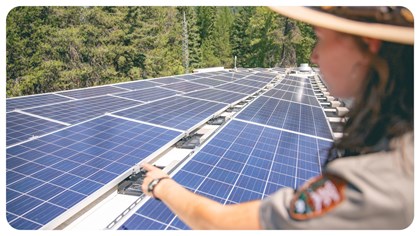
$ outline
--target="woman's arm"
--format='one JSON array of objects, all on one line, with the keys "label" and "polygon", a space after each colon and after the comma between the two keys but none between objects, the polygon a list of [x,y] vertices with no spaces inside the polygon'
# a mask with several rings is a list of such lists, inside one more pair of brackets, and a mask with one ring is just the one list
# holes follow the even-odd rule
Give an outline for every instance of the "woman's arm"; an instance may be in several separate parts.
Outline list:
[{"label": "woman's arm", "polygon": [[[155,186],[153,193],[155,197],[160,199],[185,223],[193,229],[260,229],[259,218],[259,207],[261,201],[257,200],[239,204],[224,205],[194,193],[186,189],[171,179],[163,179]],[[147,188],[150,182],[154,179],[167,176],[163,171],[149,164],[143,164],[143,168],[148,171],[144,180],[142,188],[145,194],[152,195],[152,193],[148,193]]]}]

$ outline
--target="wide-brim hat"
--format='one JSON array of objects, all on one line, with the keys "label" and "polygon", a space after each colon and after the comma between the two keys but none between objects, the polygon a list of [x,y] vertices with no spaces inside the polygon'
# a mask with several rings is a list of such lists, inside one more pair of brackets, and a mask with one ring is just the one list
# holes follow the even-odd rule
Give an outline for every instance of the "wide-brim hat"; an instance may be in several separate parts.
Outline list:
[{"label": "wide-brim hat", "polygon": [[[390,19],[396,16],[381,16],[382,18],[377,20],[373,19],[368,22],[358,19],[351,19],[347,13],[353,11],[360,14],[365,14],[366,10],[363,10],[363,7],[357,7],[360,9],[345,9],[345,7],[309,7],[287,6],[283,7],[277,6],[270,6],[270,8],[284,16],[316,26],[354,35],[377,39],[404,44],[414,44],[414,19],[412,14],[407,8],[399,8],[398,13],[392,13],[397,16],[398,20]],[[341,10],[345,14],[340,14]],[[373,13],[371,14],[378,15],[377,13]]]}]

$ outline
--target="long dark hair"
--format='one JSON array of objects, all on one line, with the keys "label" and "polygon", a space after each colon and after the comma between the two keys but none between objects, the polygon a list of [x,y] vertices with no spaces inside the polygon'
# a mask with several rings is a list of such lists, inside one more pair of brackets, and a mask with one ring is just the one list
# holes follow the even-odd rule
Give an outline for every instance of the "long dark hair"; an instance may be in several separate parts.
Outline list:
[{"label": "long dark hair", "polygon": [[[389,141],[393,138],[401,135],[414,129],[414,50],[412,45],[405,45],[386,42],[383,42],[378,55],[374,57],[373,61],[380,61],[383,63],[373,63],[363,86],[364,90],[354,101],[349,113],[347,114],[348,119],[344,126],[343,133],[343,137],[334,144],[329,151],[329,155],[327,163],[339,157],[351,156],[376,152],[390,150]],[[362,50],[367,50],[366,45],[360,37],[355,37]]]}]

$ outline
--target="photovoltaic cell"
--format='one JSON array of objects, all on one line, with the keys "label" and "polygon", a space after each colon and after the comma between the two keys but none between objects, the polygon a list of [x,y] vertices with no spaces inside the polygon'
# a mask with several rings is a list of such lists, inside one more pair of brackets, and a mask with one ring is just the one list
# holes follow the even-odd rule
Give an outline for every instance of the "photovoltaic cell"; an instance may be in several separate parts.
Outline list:
[{"label": "photovoltaic cell", "polygon": [[195,78],[194,83],[202,84],[210,86],[216,86],[227,83],[227,81],[217,80],[218,79],[204,78],[198,78],[200,79],[196,79]]},{"label": "photovoltaic cell", "polygon": [[[320,174],[321,166],[325,160],[325,156],[331,142],[292,133],[249,123],[233,120],[193,156],[189,162],[176,171],[173,179],[191,191],[217,201],[223,204],[233,204],[256,199],[261,199],[283,187],[298,188],[303,181]],[[188,229],[188,226],[183,223],[161,202],[151,199],[144,204],[137,212],[122,225],[119,229],[154,229]],[[146,220],[154,223],[146,225]]]},{"label": "photovoltaic cell", "polygon": [[175,77],[179,79],[190,80],[194,80],[198,78],[201,78],[201,76],[197,74],[185,74],[187,75],[182,75]]},{"label": "photovoltaic cell", "polygon": [[304,81],[306,80],[300,81],[295,80],[291,79],[286,79],[288,78],[284,79],[278,84],[284,85],[288,85],[300,87],[303,87],[307,89],[312,89],[311,84],[306,82]]},{"label": "photovoltaic cell", "polygon": [[151,81],[145,80],[141,80],[139,81],[131,82],[127,83],[115,84],[113,86],[129,89],[134,90],[149,88],[161,85],[160,83],[156,83]]},{"label": "photovoltaic cell", "polygon": [[250,95],[260,90],[260,88],[249,86],[237,84],[236,82],[230,82],[232,83],[228,83],[221,85],[217,86],[214,88],[218,89],[235,92],[242,93],[249,95]]},{"label": "photovoltaic cell", "polygon": [[262,88],[267,85],[267,82],[262,82],[254,80],[248,80],[246,76],[245,78],[236,80],[234,83],[244,85],[250,86],[258,88]]},{"label": "photovoltaic cell", "polygon": [[231,82],[236,80],[238,78],[232,77],[232,75],[230,74],[222,74],[218,75],[214,75],[208,78],[213,79],[219,80],[225,82]]},{"label": "photovoltaic cell", "polygon": [[300,91],[298,89],[296,93],[280,90],[274,89],[272,89],[263,94],[263,96],[269,96],[267,97],[282,99],[288,101],[293,101],[293,102],[305,104],[318,107],[320,106],[318,101],[315,96],[310,96],[304,95],[304,92],[302,87]]},{"label": "photovoltaic cell", "polygon": [[72,90],[56,93],[63,95],[74,98],[79,99],[93,97],[110,94],[111,94],[128,91],[124,89],[111,86],[101,86],[99,87],[94,87],[83,89],[76,90]]},{"label": "photovoltaic cell", "polygon": [[129,109],[115,113],[117,115],[137,120],[165,126],[182,130],[188,130],[199,124],[227,106],[226,104],[219,103],[177,96],[153,102]]},{"label": "photovoltaic cell", "polygon": [[246,77],[247,80],[251,80],[256,81],[267,83],[271,82],[275,77],[276,76],[275,74],[271,75],[268,77],[267,77],[263,75],[258,75],[261,73],[256,73],[258,74],[251,75]]},{"label": "photovoltaic cell", "polygon": [[103,96],[99,97],[91,98],[80,100],[76,100],[69,102],[53,105],[45,106],[37,108],[24,110],[26,112],[34,114],[52,119],[71,124],[75,124],[104,114],[107,112],[112,112],[137,105],[141,104],[143,103],[120,98],[109,96]]},{"label": "photovoltaic cell", "polygon": [[6,145],[9,146],[21,142],[28,140],[33,137],[40,136],[59,129],[66,127],[65,125],[60,124],[42,119],[30,116],[16,112],[6,113],[6,127],[7,131],[6,138],[7,136]]},{"label": "photovoltaic cell", "polygon": [[272,98],[261,96],[245,108],[237,117],[239,119],[245,120],[293,131],[325,138],[332,140],[332,135],[324,114],[321,108]]},{"label": "photovoltaic cell", "polygon": [[281,83],[279,84],[272,89],[275,90],[280,90],[292,92],[297,93],[303,93],[304,95],[315,96],[315,95],[312,89],[304,88],[305,87],[294,86],[282,84]]},{"label": "photovoltaic cell", "polygon": [[171,89],[174,90],[182,92],[188,92],[205,89],[205,88],[209,88],[209,86],[197,84],[198,83],[184,82],[178,82],[180,83],[175,83],[168,85],[160,86],[163,88]]},{"label": "photovoltaic cell", "polygon": [[187,96],[190,97],[203,99],[230,104],[237,102],[242,99],[243,99],[247,96],[245,95],[240,93],[230,92],[222,90],[214,89],[205,89],[207,90],[203,90],[184,94],[183,96]]},{"label": "photovoltaic cell", "polygon": [[182,92],[177,92],[172,90],[166,89],[159,87],[152,87],[154,88],[150,88],[139,90],[122,93],[120,93],[115,96],[127,98],[143,102],[149,102],[160,99],[173,96],[181,93]]},{"label": "photovoltaic cell", "polygon": [[135,165],[158,150],[181,137],[180,132],[138,123],[108,116],[98,118],[13,147],[7,149],[6,168],[6,185],[7,193],[6,206],[9,223],[17,229],[39,229],[109,183],[128,171]]},{"label": "photovoltaic cell", "polygon": [[166,77],[162,78],[157,78],[150,81],[162,84],[171,84],[181,82],[185,82],[185,80],[179,78],[173,77]]},{"label": "photovoltaic cell", "polygon": [[53,94],[41,94],[43,95],[28,96],[12,98],[10,98],[6,100],[6,112],[11,111],[17,109],[21,109],[33,107],[50,104],[67,101],[72,100],[69,98],[67,98]]}]

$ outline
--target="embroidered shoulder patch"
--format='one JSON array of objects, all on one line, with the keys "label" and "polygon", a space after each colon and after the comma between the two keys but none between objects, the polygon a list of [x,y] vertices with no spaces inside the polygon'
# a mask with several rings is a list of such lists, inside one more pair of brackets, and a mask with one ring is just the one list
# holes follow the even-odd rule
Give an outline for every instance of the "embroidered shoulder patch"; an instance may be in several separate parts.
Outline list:
[{"label": "embroidered shoulder patch", "polygon": [[307,182],[302,188],[297,191],[294,197],[291,202],[291,205],[289,209],[289,213],[292,218],[298,220],[304,220],[320,216],[326,213],[341,203],[345,198],[344,192],[347,182],[341,178],[331,175],[324,175],[315,177]]}]

